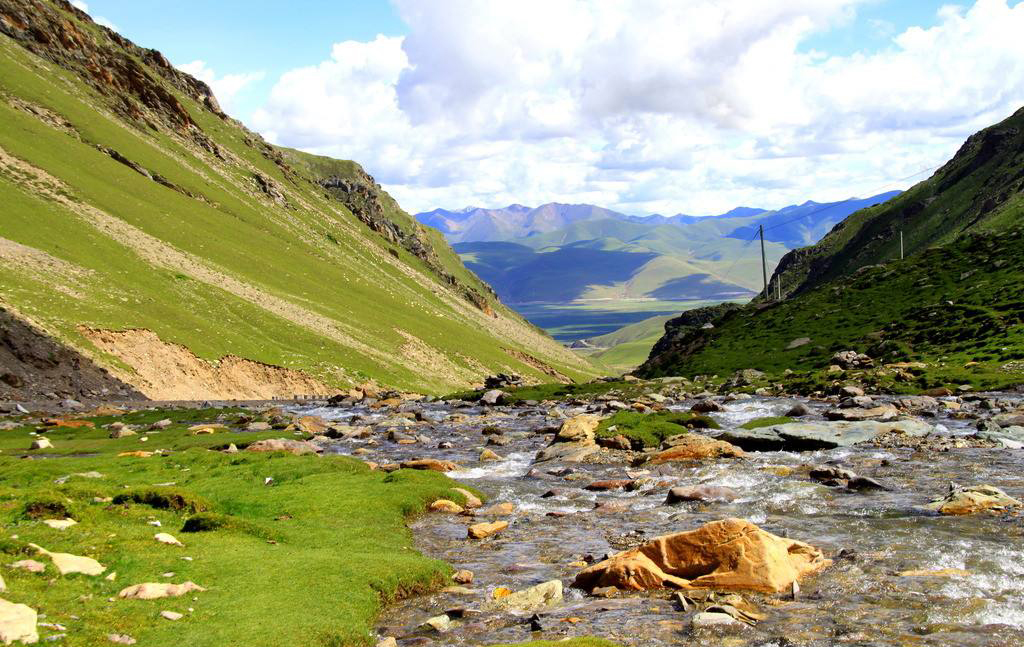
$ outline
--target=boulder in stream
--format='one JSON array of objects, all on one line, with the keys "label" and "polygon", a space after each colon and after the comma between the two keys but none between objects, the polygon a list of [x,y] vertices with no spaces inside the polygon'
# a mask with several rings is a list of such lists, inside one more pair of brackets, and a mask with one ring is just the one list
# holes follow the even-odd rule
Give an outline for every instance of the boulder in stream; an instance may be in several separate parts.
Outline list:
[{"label": "boulder in stream", "polygon": [[917,437],[925,436],[933,430],[933,426],[918,420],[902,420],[891,422],[865,421],[801,422],[776,425],[748,430],[739,428],[724,431],[717,437],[748,451],[811,451],[851,446],[868,442],[887,432],[895,432]]},{"label": "boulder in stream", "polygon": [[572,586],[589,591],[595,588],[612,586],[624,590],[644,590],[668,588],[686,589],[703,588],[731,590],[748,590],[771,593],[789,590],[800,578],[820,572],[832,563],[820,550],[808,544],[776,536],[762,530],[747,520],[727,519],[709,523],[695,530],[659,537],[636,548],[619,553],[580,572]]},{"label": "boulder in stream", "polygon": [[946,496],[924,506],[925,509],[937,512],[942,515],[958,516],[982,513],[1000,513],[1009,509],[1024,507],[1024,502],[1011,497],[999,488],[988,485],[983,485],[964,487],[951,483],[949,491]]}]

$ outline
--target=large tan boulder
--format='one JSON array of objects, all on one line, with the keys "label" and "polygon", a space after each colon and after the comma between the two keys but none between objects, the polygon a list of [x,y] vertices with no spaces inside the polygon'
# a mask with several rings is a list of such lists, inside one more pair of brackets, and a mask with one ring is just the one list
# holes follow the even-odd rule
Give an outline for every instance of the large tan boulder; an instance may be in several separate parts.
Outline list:
[{"label": "large tan boulder", "polygon": [[148,582],[127,587],[119,592],[118,597],[125,599],[137,599],[146,600],[180,596],[193,591],[202,592],[206,589],[190,581],[186,581],[181,584]]},{"label": "large tan boulder", "polygon": [[468,537],[472,539],[483,539],[495,535],[508,527],[509,523],[505,521],[495,521],[475,524],[469,527],[467,531]]},{"label": "large tan boulder", "polygon": [[600,423],[600,417],[595,415],[585,414],[580,414],[563,422],[555,438],[555,442],[594,442],[595,436],[595,432]]},{"label": "large tan boulder", "polygon": [[555,460],[567,462],[578,462],[599,450],[598,446],[595,441],[595,432],[600,422],[600,416],[586,414],[580,414],[563,422],[551,445],[537,453],[535,461],[540,462]]},{"label": "large tan boulder", "polygon": [[643,590],[667,588],[692,589],[748,590],[771,593],[787,590],[800,578],[819,572],[832,563],[817,548],[805,543],[779,537],[763,531],[751,522],[738,519],[727,519],[709,523],[695,530],[660,537],[633,549],[619,553],[580,572],[575,579],[574,586],[589,591],[595,588],[611,586],[625,590]]},{"label": "large tan boulder", "polygon": [[325,434],[329,426],[327,422],[322,417],[309,415],[297,417],[294,421],[295,427],[300,431],[313,435],[321,435]]},{"label": "large tan boulder", "polygon": [[317,452],[318,447],[308,442],[291,439],[279,438],[277,439],[269,439],[257,441],[246,447],[246,451],[255,452],[286,452],[295,455],[313,454]]},{"label": "large tan boulder", "polygon": [[13,603],[0,598],[0,640],[5,646],[17,641],[28,644],[38,642],[37,623],[37,612],[33,609],[24,604]]},{"label": "large tan boulder", "polygon": [[694,433],[688,433],[672,438],[672,446],[654,455],[649,462],[655,464],[677,461],[693,461],[722,458],[736,458],[745,456],[743,451],[730,443]]},{"label": "large tan boulder", "polygon": [[957,516],[983,513],[999,513],[1005,510],[1024,506],[1024,502],[1011,497],[998,487],[986,485],[967,487],[952,486],[946,496],[925,506],[925,508],[943,515]]}]

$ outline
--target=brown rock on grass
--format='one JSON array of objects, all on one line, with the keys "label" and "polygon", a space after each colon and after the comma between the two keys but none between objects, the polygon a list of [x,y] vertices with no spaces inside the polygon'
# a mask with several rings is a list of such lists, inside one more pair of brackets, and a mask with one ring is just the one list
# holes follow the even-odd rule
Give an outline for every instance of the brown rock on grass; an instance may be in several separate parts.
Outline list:
[{"label": "brown rock on grass", "polygon": [[730,443],[694,433],[689,433],[672,439],[673,446],[654,455],[649,462],[655,464],[677,461],[691,461],[722,458],[737,458],[746,456],[743,451]]},{"label": "brown rock on grass", "polygon": [[482,501],[476,496],[469,491],[463,488],[453,488],[454,491],[462,495],[465,499],[464,507],[467,509],[474,509],[482,507]]},{"label": "brown rock on grass", "polygon": [[119,592],[118,597],[125,599],[135,599],[146,600],[180,596],[193,591],[202,592],[207,590],[191,581],[187,581],[181,584],[148,582],[127,587]]},{"label": "brown rock on grass", "polygon": [[639,547],[619,553],[580,572],[575,579],[574,586],[589,591],[596,588],[612,586],[622,590],[648,590],[661,588],[744,590],[773,593],[789,590],[794,582],[805,576],[818,573],[832,563],[818,549],[808,544],[775,536],[744,520],[727,519],[709,523],[695,530],[657,538]]},{"label": "brown rock on grass", "polygon": [[268,439],[257,441],[246,447],[245,451],[254,452],[286,452],[294,455],[315,454],[318,448],[314,445],[305,441],[300,441],[292,439],[279,438],[277,439]]},{"label": "brown rock on grass", "polygon": [[468,537],[472,539],[482,539],[493,536],[507,528],[509,523],[505,521],[490,522],[475,524],[468,528]]}]

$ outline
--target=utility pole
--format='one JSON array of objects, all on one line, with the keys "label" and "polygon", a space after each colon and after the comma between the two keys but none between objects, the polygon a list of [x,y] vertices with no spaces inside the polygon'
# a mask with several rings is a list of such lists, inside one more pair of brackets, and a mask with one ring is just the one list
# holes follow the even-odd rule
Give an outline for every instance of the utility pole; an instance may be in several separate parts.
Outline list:
[{"label": "utility pole", "polygon": [[903,260],[904,258],[904,248],[903,235],[903,231],[901,228],[900,233],[900,259]]},{"label": "utility pole", "polygon": [[762,269],[764,288],[764,294],[766,302],[770,297],[768,287],[765,252],[763,230],[763,223],[759,227],[760,242],[762,261]]}]

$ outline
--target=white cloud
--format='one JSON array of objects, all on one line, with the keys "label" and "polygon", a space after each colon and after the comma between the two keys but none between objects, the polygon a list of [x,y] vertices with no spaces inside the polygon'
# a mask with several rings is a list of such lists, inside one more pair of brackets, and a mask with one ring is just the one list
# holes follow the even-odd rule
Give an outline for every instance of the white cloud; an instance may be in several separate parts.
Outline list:
[{"label": "white cloud", "polygon": [[218,77],[213,69],[200,59],[192,62],[175,66],[180,70],[196,78],[205,82],[210,86],[222,109],[231,114],[234,107],[234,101],[239,92],[250,84],[264,78],[264,72],[257,72],[238,74],[230,74]]},{"label": "white cloud", "polygon": [[97,24],[107,27],[115,31],[119,31],[119,29],[113,22],[106,18],[101,16],[92,16],[87,3],[82,0],[72,0],[71,4],[76,8],[90,15]]},{"label": "white cloud", "polygon": [[836,57],[800,49],[808,36],[848,23],[863,0],[637,0],[633,2],[540,0],[500,3],[452,0],[441,3],[395,0],[410,34],[335,44],[328,61],[285,73],[251,123],[274,142],[360,161],[410,210],[478,204],[537,203],[551,200],[593,202],[637,213],[713,213],[741,204],[770,207],[808,199],[837,199],[895,187],[891,181],[945,161],[969,133],[1008,115],[1024,101],[1024,5],[1009,6],[1006,0],[978,0],[971,9],[942,8],[932,29],[912,28],[891,37],[881,51]]}]

